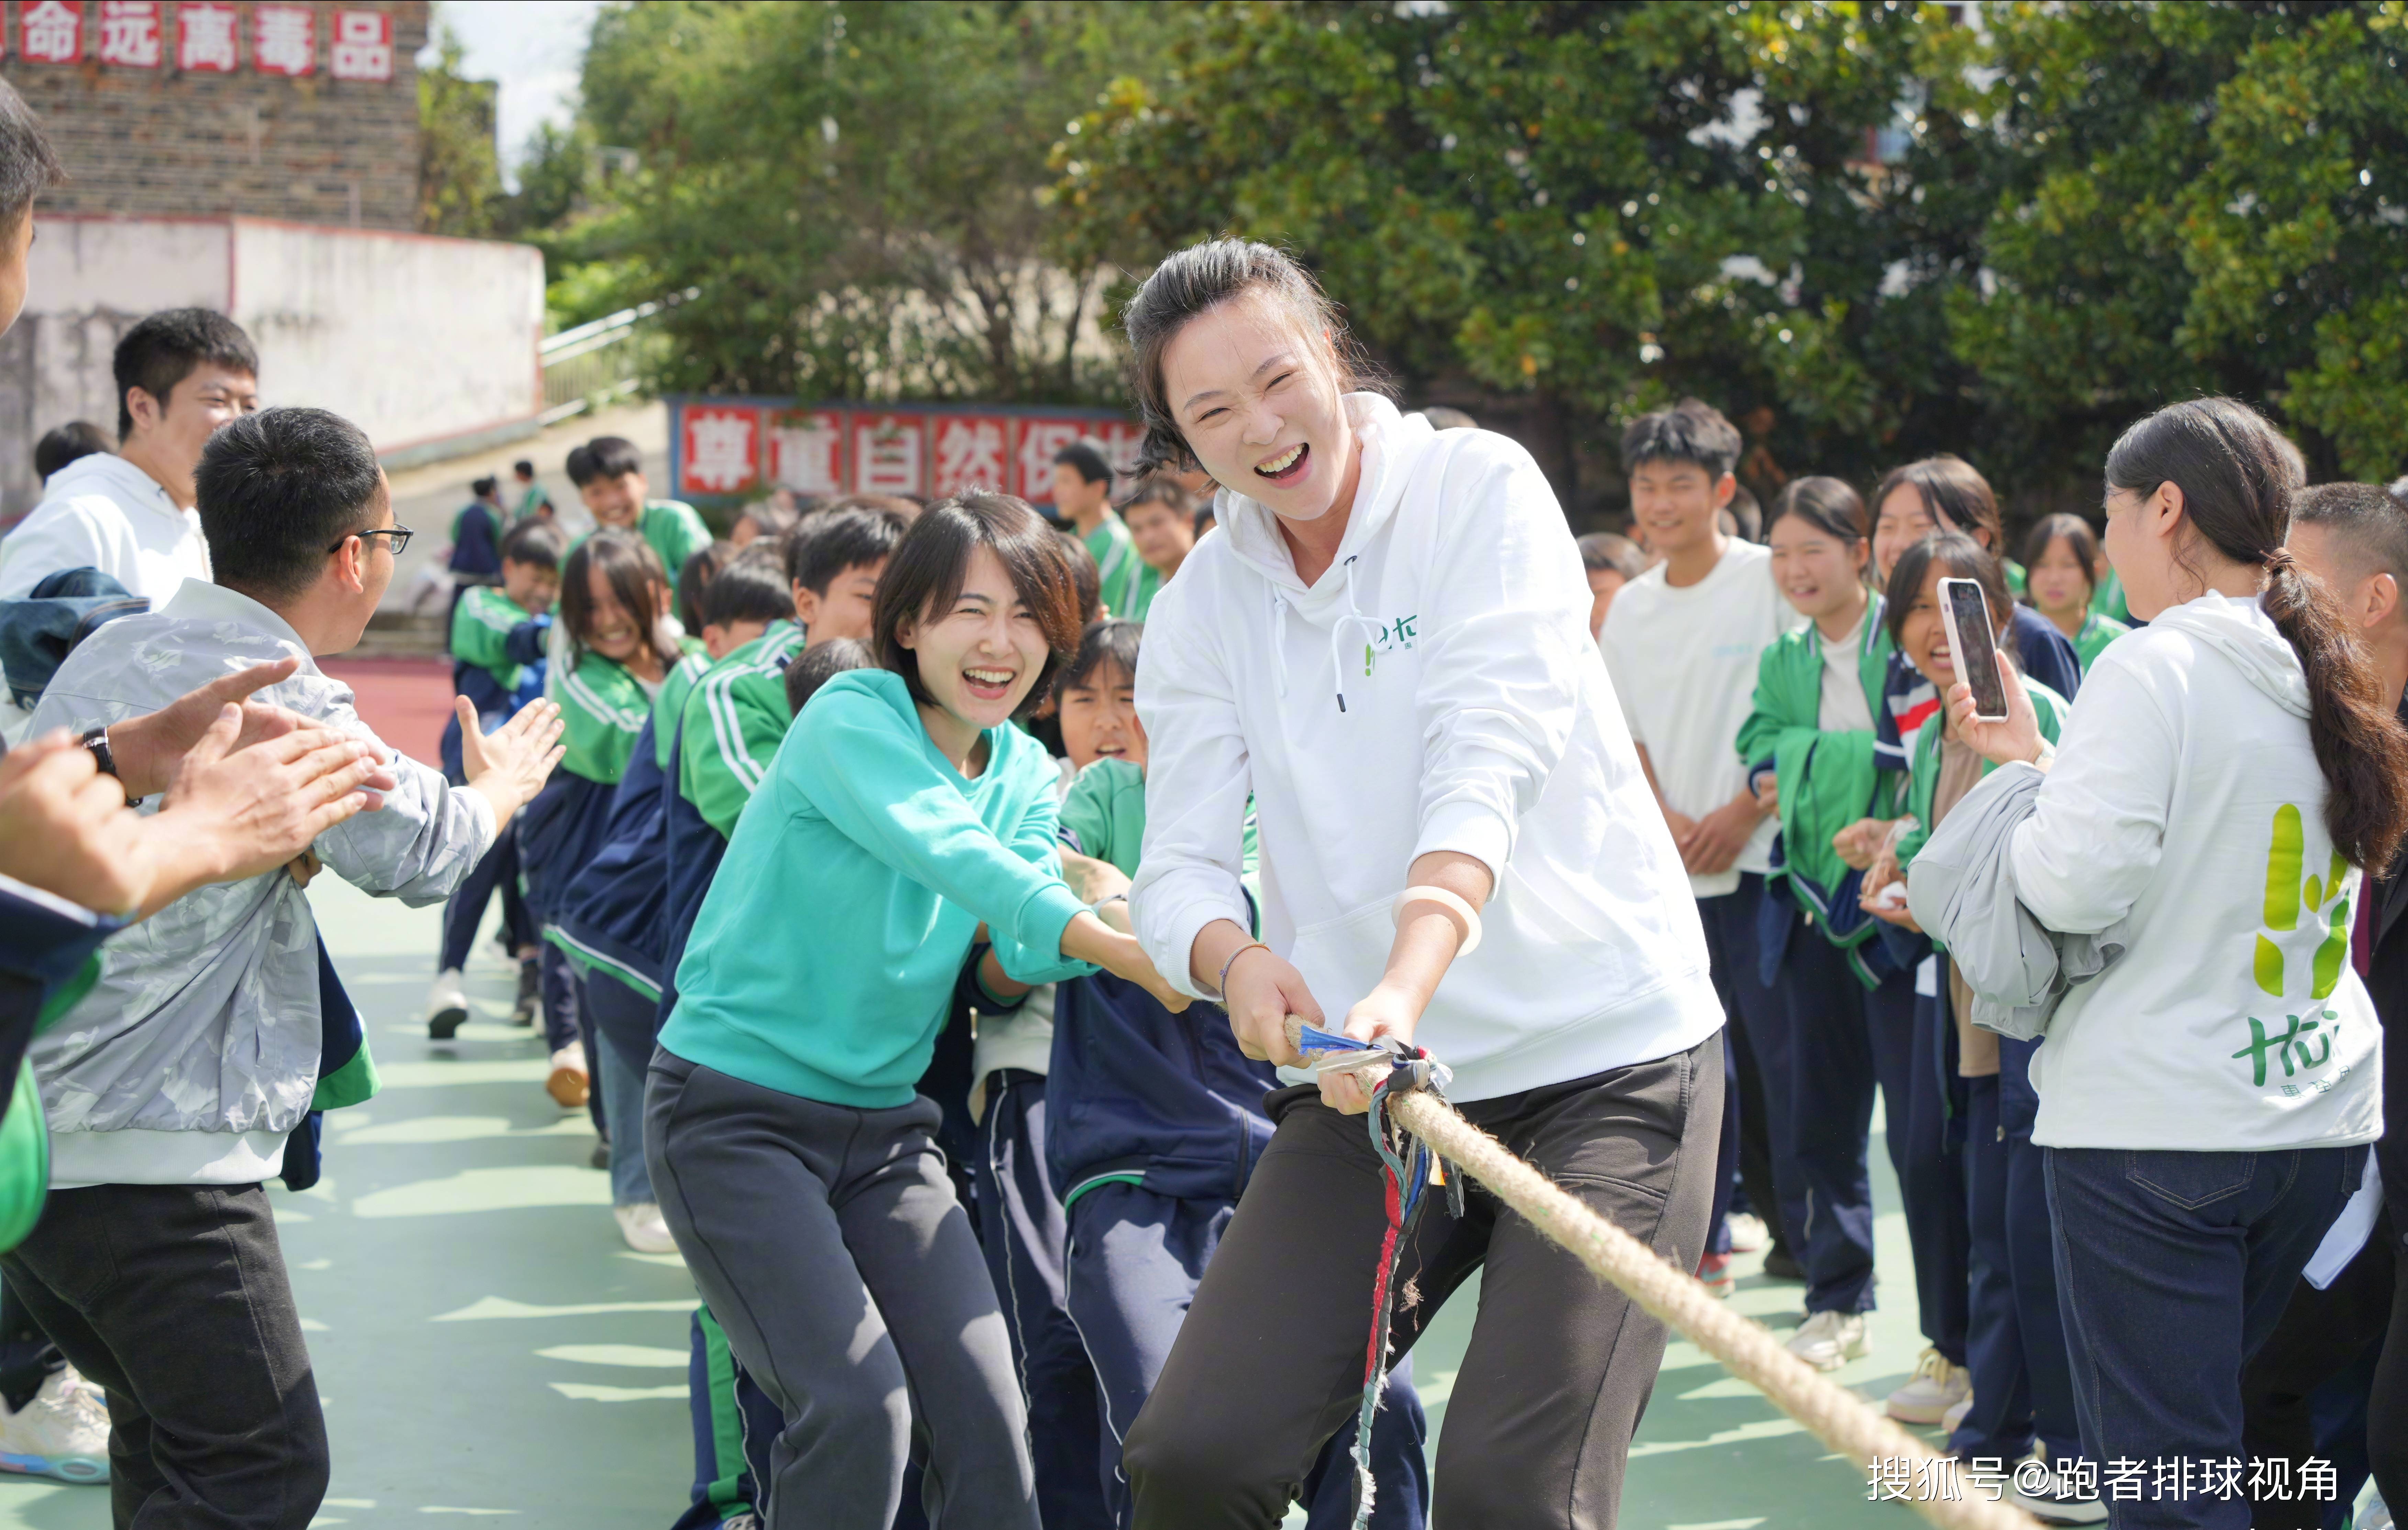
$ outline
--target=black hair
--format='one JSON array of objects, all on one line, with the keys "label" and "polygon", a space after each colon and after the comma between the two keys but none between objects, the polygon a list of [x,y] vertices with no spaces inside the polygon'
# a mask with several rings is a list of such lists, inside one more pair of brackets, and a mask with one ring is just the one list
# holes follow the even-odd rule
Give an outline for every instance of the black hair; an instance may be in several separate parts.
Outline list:
[{"label": "black hair", "polygon": [[1048,646],[1048,656],[1023,705],[1044,699],[1059,668],[1076,652],[1080,633],[1076,593],[1061,537],[1024,499],[989,491],[974,490],[933,503],[899,541],[878,585],[872,618],[873,643],[880,665],[903,677],[915,702],[935,705],[920,677],[916,653],[899,640],[902,625],[939,618],[958,597],[975,552],[982,547],[994,551],[1007,571],[1018,597],[1035,616]]},{"label": "black hair", "polygon": [[1576,542],[1585,571],[1611,570],[1618,573],[1627,580],[1638,579],[1647,567],[1645,554],[1628,538],[1613,533],[1592,533],[1579,537]]},{"label": "black hair", "polygon": [[471,486],[472,494],[480,498],[496,493],[498,490],[498,479],[491,475],[472,480]]},{"label": "black hair", "polygon": [[2040,565],[2053,543],[2063,539],[2077,564],[2088,589],[2094,596],[2099,586],[2099,566],[2102,553],[2097,534],[2082,516],[2061,512],[2045,516],[2034,524],[2026,540],[2023,561],[2028,570]]},{"label": "black hair", "polygon": [[1986,479],[1965,460],[1951,453],[1942,453],[1896,467],[1883,477],[1870,502],[1875,514],[1894,491],[1902,486],[1912,487],[1937,529],[1955,531],[1982,539],[1976,533],[1986,532],[1989,549],[2001,557],[2006,554],[2003,527],[1995,493]]},{"label": "black hair", "polygon": [[1068,530],[1060,530],[1058,534],[1068,566],[1078,602],[1079,621],[1082,628],[1098,619],[1102,609],[1100,569],[1091,551],[1085,545],[1083,539]]},{"label": "black hair", "polygon": [[2365,483],[2329,483],[2304,489],[2294,503],[2292,526],[2317,525],[2347,538],[2366,565],[2364,573],[2389,573],[2408,591],[2408,505],[2384,488]]},{"label": "black hair", "polygon": [[1621,442],[1621,460],[1626,474],[1633,474],[1644,464],[1655,462],[1695,465],[1715,481],[1733,471],[1742,449],[1741,434],[1721,412],[1693,397],[1683,399],[1672,407],[1644,414],[1626,427]]},{"label": "black hair", "polygon": [[1096,671],[1108,665],[1116,666],[1133,681],[1136,678],[1143,623],[1118,618],[1093,622],[1085,627],[1075,654],[1056,681],[1056,691],[1065,691],[1086,682]]},{"label": "black hair", "polygon": [[1165,473],[1154,473],[1140,477],[1126,497],[1120,502],[1119,508],[1124,517],[1130,511],[1145,505],[1157,504],[1168,506],[1180,514],[1192,518],[1197,505],[1197,496],[1188,492],[1177,479]]},{"label": "black hair", "polygon": [[2257,411],[2230,398],[2203,398],[2169,405],[2129,426],[2108,453],[2104,472],[2106,487],[2145,498],[2169,482],[2183,491],[2182,518],[2191,531],[2229,560],[2265,571],[2259,606],[2295,651],[2307,680],[2310,738],[2327,786],[2324,819],[2335,846],[2350,863],[2378,873],[2387,868],[2408,825],[2408,735],[2383,698],[2382,681],[2346,611],[2323,581],[2297,564],[2285,546],[2300,482],[2296,450]]},{"label": "black hair", "polygon": [[738,520],[750,520],[754,525],[757,539],[781,541],[794,531],[801,517],[799,509],[788,500],[772,495],[747,504],[738,513]]},{"label": "black hair", "polygon": [[1196,244],[1169,255],[1159,265],[1123,311],[1122,323],[1130,346],[1128,380],[1145,433],[1140,452],[1140,469],[1199,467],[1178,425],[1168,396],[1162,364],[1168,344],[1190,320],[1255,291],[1284,305],[1306,337],[1326,336],[1341,393],[1378,387],[1378,373],[1346,330],[1340,312],[1303,266],[1286,252],[1261,242],[1224,238]]},{"label": "black hair", "polygon": [[512,465],[512,470],[514,474],[532,479],[536,477],[535,465],[529,460],[521,459]]},{"label": "black hair", "polygon": [[744,622],[768,622],[793,618],[796,605],[780,562],[774,557],[751,558],[740,553],[710,580],[702,601],[702,624],[723,626]]},{"label": "black hair", "polygon": [[567,666],[573,671],[585,653],[595,612],[589,584],[590,571],[598,566],[612,594],[667,667],[676,664],[681,656],[674,647],[663,647],[658,618],[670,583],[656,553],[638,535],[617,529],[604,529],[583,539],[569,554],[563,571],[558,607],[560,622],[568,638]]},{"label": "black hair", "polygon": [[0,79],[0,228],[13,230],[41,192],[67,181],[65,171],[36,115],[7,82]]},{"label": "black hair", "polygon": [[688,555],[677,575],[674,605],[681,625],[690,633],[698,634],[705,623],[703,614],[710,583],[736,558],[738,550],[728,541],[716,540]]},{"label": "black hair", "polygon": [[113,444],[100,426],[86,421],[76,421],[53,428],[43,436],[36,446],[33,462],[37,476],[45,480],[72,462],[90,455],[113,452]]},{"label": "black hair", "polygon": [[1053,461],[1055,465],[1069,465],[1086,483],[1099,482],[1110,484],[1114,475],[1101,450],[1086,440],[1074,440],[1065,445],[1055,452]]},{"label": "black hair", "polygon": [[197,508],[216,582],[265,600],[295,596],[317,582],[331,551],[367,526],[386,493],[373,446],[358,426],[328,410],[280,407],[235,419],[209,436],[194,476]]},{"label": "black hair", "polygon": [[556,526],[531,516],[514,525],[502,538],[498,553],[502,560],[557,571],[566,551],[566,538]]},{"label": "black hair", "polygon": [[904,517],[891,510],[853,508],[815,515],[797,527],[785,543],[784,557],[788,579],[824,597],[834,579],[850,568],[877,566],[890,559],[908,530]]},{"label": "black hair", "polygon": [[1903,649],[1903,627],[1909,611],[1935,565],[1948,577],[1974,579],[1982,586],[1995,626],[1994,640],[2007,630],[2014,610],[2002,562],[1962,532],[1942,531],[1914,543],[1899,554],[1887,587],[1885,622],[1894,646]]},{"label": "black hair", "polygon": [[1764,540],[1765,525],[1761,504],[1745,485],[1735,482],[1732,497],[1721,508],[1721,514],[1729,518],[1731,522],[1729,533],[1752,543],[1760,543]]},{"label": "black hair", "polygon": [[114,349],[113,372],[119,404],[118,427],[121,441],[132,435],[133,418],[125,400],[129,390],[139,386],[164,409],[174,388],[205,363],[256,378],[259,368],[257,354],[247,334],[227,316],[205,307],[184,307],[150,314],[124,333]]},{"label": "black hair", "polygon": [[1859,494],[1844,480],[1826,476],[1811,476],[1793,479],[1779,493],[1763,527],[1767,537],[1781,520],[1793,517],[1805,522],[1822,533],[1844,543],[1865,541],[1868,537],[1866,508]]},{"label": "black hair", "polygon": [[791,714],[798,717],[810,700],[831,678],[847,671],[877,667],[875,655],[867,645],[856,638],[838,637],[808,648],[790,661],[783,674],[785,693]]},{"label": "black hair", "polygon": [[566,471],[574,485],[580,488],[601,479],[614,479],[643,470],[641,453],[632,442],[619,436],[598,436],[571,450],[566,461]]}]

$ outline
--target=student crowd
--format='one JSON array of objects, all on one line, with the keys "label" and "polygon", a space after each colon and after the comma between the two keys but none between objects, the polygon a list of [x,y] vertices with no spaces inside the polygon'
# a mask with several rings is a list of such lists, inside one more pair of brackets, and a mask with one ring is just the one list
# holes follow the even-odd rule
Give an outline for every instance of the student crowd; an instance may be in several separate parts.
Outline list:
[{"label": "student crowd", "polygon": [[[559,1106],[590,1111],[623,1238],[689,1265],[695,1475],[679,1526],[1271,1524],[1295,1501],[1313,1523],[1609,1524],[1665,1333],[1479,1191],[1403,1224],[1395,1366],[1365,1378],[1360,1323],[1269,1315],[1366,1311],[1384,1219],[1359,1088],[1294,1067],[1288,1013],[1436,1059],[1470,1118],[1723,1294],[1742,1251],[1804,1289],[1791,1351],[1827,1371],[1866,1355],[1877,1280],[1868,1149],[1879,1097],[1927,1348],[1885,1406],[2045,1522],[2145,1526],[2336,1525],[2358,1479],[2408,1495],[2408,1167],[2386,1134],[2384,1023],[2408,998],[2396,853],[2408,821],[2408,502],[2375,485],[2306,485],[2297,450],[2243,405],[2194,400],[2136,422],[2107,460],[2106,544],[2081,516],[2042,519],[2013,559],[1990,484],[1953,455],[1900,465],[1871,488],[1801,476],[1759,508],[1736,482],[1740,433],[1696,400],[1640,417],[1623,436],[1631,535],[1574,538],[1526,452],[1360,387],[1336,313],[1285,256],[1226,240],[1170,256],[1126,315],[1150,469],[1126,487],[1092,445],[1058,454],[1052,522],[1010,495],[756,502],[722,542],[614,436],[569,454],[575,506],[483,480],[450,532],[456,709],[432,766],[379,741],[317,660],[356,644],[408,539],[366,436],[325,410],[258,407],[258,357],[230,320],[192,308],[144,319],[118,347],[119,439],[54,466],[43,503],[0,547],[0,661],[31,724],[0,762],[0,1037],[18,1082],[0,1126],[0,1467],[110,1483],[119,1525],[308,1525],[327,1485],[330,1451],[263,1182],[315,1180],[322,1114],[367,1097],[374,1067],[303,892],[320,872],[445,914],[427,1035],[448,1043],[470,1012],[463,974],[493,898]],[[1483,1306],[1435,1475],[1408,1350],[1431,1312],[1484,1265]],[[0,292],[21,295],[33,202],[57,167],[22,102],[0,92]],[[1992,626],[1952,642],[1942,581],[1978,587]],[[1998,667],[2006,715],[1975,716],[1971,666]]]}]

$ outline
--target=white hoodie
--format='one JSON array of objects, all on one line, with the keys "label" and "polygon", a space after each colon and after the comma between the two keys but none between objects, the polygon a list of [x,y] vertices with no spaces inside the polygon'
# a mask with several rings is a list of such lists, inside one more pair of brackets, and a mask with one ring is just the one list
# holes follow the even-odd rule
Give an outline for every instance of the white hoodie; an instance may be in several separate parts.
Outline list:
[{"label": "white hoodie", "polygon": [[154,610],[163,608],[186,578],[209,580],[210,565],[196,509],[178,506],[151,476],[122,458],[104,451],[80,458],[59,470],[48,482],[42,501],[0,544],[0,599],[23,599],[45,576],[65,569],[89,566],[113,577],[133,594],[149,597]]},{"label": "white hoodie", "polygon": [[2033,1140],[2050,1147],[2245,1152],[2370,1142],[2381,1135],[2381,1028],[2346,950],[2362,880],[2358,868],[2338,867],[2323,818],[2327,791],[2309,739],[2307,684],[2295,652],[2255,601],[2210,594],[2171,610],[2108,648],[2086,675],[2032,815],[2014,832],[2013,864],[2021,900],[2049,928],[2092,934],[2128,918],[2130,945],[2123,959],[2065,999],[2032,1065],[2041,1103]]},{"label": "white hoodie", "polygon": [[1394,935],[1392,906],[1416,856],[1441,849],[1477,856],[1497,875],[1479,949],[1455,963],[1426,1012],[1415,1039],[1454,1069],[1455,1098],[1488,1099],[1671,1054],[1711,1037],[1723,1022],[1689,881],[1645,780],[1586,619],[1590,601],[1575,547],[1551,488],[1523,448],[1491,432],[1433,430],[1373,394],[1345,400],[1364,453],[1358,492],[1336,562],[1310,589],[1299,579],[1269,509],[1225,488],[1215,503],[1219,529],[1200,543],[1151,608],[1137,682],[1138,708],[1150,737],[1146,838],[1131,897],[1136,932],[1155,965],[1188,994],[1193,939],[1214,918],[1248,922],[1239,878],[1241,822],[1250,792],[1258,806],[1263,939],[1298,966],[1334,1027],[1382,977]]}]

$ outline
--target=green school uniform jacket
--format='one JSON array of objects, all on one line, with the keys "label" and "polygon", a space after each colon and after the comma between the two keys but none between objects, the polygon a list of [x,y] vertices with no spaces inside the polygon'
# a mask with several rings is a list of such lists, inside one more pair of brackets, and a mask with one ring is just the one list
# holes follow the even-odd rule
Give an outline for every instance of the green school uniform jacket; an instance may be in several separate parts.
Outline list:
[{"label": "green school uniform jacket", "polygon": [[506,656],[505,647],[510,632],[532,616],[496,586],[478,586],[465,591],[453,612],[451,637],[451,652],[455,662],[486,670],[505,695],[518,691],[524,672]]},{"label": "green school uniform jacket", "polygon": [[2101,651],[2117,637],[2130,631],[2130,627],[2121,621],[2100,613],[2095,607],[2072,639],[2082,669],[2086,673]]},{"label": "green school uniform jacket", "polygon": [[[1109,862],[1128,877],[1136,876],[1146,820],[1143,768],[1125,759],[1100,758],[1080,771],[1061,804],[1060,822],[1066,838],[1075,836],[1078,850],[1093,858]],[[1251,893],[1257,889],[1258,848],[1257,826],[1250,799],[1242,834],[1240,881]]]},{"label": "green school uniform jacket", "polygon": [[678,792],[721,836],[732,838],[738,819],[765,779],[792,722],[784,690],[784,666],[804,646],[806,633],[790,621],[772,623],[760,637],[728,653],[706,672],[681,705]]},{"label": "green school uniform jacket", "polygon": [[[562,709],[566,751],[560,768],[604,785],[615,785],[624,775],[644,724],[652,715],[654,698],[626,667],[596,652],[587,650],[561,683],[557,699]],[[686,653],[700,651],[699,642],[686,638]]]},{"label": "green school uniform jacket", "polygon": [[[690,505],[675,500],[646,501],[632,527],[658,555],[670,580],[674,583],[687,558],[710,545],[712,536],[698,513]],[[586,538],[580,536],[570,544],[570,552]]]},{"label": "green school uniform jacket", "polygon": [[1141,572],[1150,573],[1134,550],[1133,539],[1116,511],[1107,508],[1097,528],[1084,536],[1084,545],[1096,560],[1099,572],[1100,598],[1114,618],[1126,616],[1137,604],[1137,582]]},{"label": "green school uniform jacket", "polygon": [[[1820,896],[1840,885],[1849,869],[1831,846],[1834,834],[1858,820],[1885,809],[1895,784],[1875,764],[1875,734],[1870,730],[1823,731],[1820,726],[1823,667],[1820,634],[1812,622],[1779,638],[1761,654],[1753,710],[1737,737],[1740,756],[1754,768],[1771,763],[1778,781],[1784,865],[1775,873],[1824,937],[1850,950],[1876,932],[1871,923],[1860,924],[1843,939],[1833,935]],[[1856,671],[1870,717],[1880,717],[1892,645],[1884,621],[1885,602],[1875,595],[1869,605],[1857,645]]]},{"label": "green school uniform jacket", "polygon": [[689,651],[668,674],[658,694],[654,697],[651,715],[654,731],[653,739],[654,764],[666,773],[676,746],[677,729],[685,701],[713,663],[706,651]]}]

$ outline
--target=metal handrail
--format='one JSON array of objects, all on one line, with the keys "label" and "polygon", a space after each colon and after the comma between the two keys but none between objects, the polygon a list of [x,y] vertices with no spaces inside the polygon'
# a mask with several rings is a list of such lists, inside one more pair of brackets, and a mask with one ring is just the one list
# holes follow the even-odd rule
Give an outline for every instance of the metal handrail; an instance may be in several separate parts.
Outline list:
[{"label": "metal handrail", "polygon": [[666,308],[699,296],[699,287],[692,288],[580,324],[542,339],[538,346],[546,406],[539,418],[547,425],[636,393],[640,383],[638,347],[643,339],[643,322]]}]

